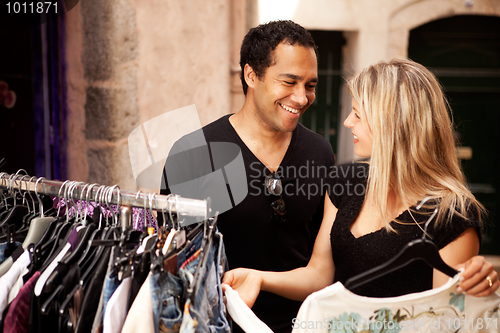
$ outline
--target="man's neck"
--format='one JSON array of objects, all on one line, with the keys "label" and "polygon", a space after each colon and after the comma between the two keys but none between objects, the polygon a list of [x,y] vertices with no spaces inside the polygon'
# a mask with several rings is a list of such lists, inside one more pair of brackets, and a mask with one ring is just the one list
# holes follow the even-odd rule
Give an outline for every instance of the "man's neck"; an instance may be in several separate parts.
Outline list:
[{"label": "man's neck", "polygon": [[262,122],[249,107],[244,105],[242,109],[228,119],[241,139],[257,158],[272,171],[276,170],[285,155],[292,138],[292,132],[285,132],[276,130],[271,128]]}]

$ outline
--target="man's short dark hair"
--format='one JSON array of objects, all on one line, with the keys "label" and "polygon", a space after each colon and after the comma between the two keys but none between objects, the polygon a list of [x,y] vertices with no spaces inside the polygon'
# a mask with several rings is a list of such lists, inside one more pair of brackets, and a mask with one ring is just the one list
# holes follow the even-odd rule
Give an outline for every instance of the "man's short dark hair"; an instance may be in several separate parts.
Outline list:
[{"label": "man's short dark hair", "polygon": [[304,28],[295,22],[288,20],[279,20],[262,24],[249,30],[243,41],[240,52],[241,80],[243,88],[244,94],[247,95],[248,86],[244,78],[244,68],[246,64],[252,67],[258,78],[262,78],[265,74],[266,69],[271,66],[273,61],[272,57],[272,53],[279,44],[283,42],[293,45],[297,43],[301,46],[313,48],[317,57],[317,48],[311,34]]}]

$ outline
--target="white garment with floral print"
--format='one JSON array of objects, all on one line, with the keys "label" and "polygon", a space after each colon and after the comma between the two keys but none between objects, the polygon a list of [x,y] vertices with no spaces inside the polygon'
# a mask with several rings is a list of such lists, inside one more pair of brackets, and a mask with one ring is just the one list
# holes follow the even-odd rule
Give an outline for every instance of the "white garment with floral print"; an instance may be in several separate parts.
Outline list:
[{"label": "white garment with floral print", "polygon": [[397,297],[385,298],[375,298],[360,296],[349,291],[339,282],[312,294],[305,300],[292,324],[293,333],[330,332],[368,333],[429,332],[500,332],[500,295],[495,293],[488,296],[479,298],[460,293],[456,290],[461,273],[459,273],[444,285],[438,288],[422,292]]}]

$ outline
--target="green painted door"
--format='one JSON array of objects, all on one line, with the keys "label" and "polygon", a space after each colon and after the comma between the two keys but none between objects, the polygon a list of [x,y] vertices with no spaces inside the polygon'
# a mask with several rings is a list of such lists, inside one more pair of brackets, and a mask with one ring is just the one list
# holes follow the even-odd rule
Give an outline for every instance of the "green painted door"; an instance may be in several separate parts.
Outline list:
[{"label": "green painted door", "polygon": [[469,186],[474,194],[489,212],[481,254],[500,254],[500,132],[499,128],[500,122],[500,17],[467,15],[448,18],[430,22],[411,31],[409,44],[408,57],[432,69],[443,85],[451,107],[454,121],[457,141],[457,149]]},{"label": "green painted door", "polygon": [[318,71],[319,81],[316,88],[316,98],[314,103],[308,109],[301,118],[301,122],[307,127],[323,136],[329,141],[332,146],[334,154],[337,150],[338,126],[343,124],[339,120],[339,101],[341,82],[341,48],[344,43],[344,39],[341,32],[337,31],[321,31],[313,30],[311,33],[318,47]]}]

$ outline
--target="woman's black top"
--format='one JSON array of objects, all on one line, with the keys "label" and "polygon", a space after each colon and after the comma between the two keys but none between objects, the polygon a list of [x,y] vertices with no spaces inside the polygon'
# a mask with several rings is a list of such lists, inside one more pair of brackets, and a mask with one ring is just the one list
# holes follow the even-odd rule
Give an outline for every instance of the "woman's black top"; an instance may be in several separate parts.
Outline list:
[{"label": "woman's black top", "polygon": [[[369,167],[368,163],[352,163],[339,166],[330,174],[330,198],[338,210],[331,232],[331,239],[332,253],[335,266],[335,282],[339,281],[344,284],[350,278],[386,262],[392,258],[409,242],[422,237],[423,231],[415,222],[407,210],[395,219],[401,223],[393,221],[391,225],[397,232],[389,232],[384,228],[357,238],[350,232],[350,226],[359,214],[363,204]],[[355,294],[372,297],[392,297],[432,289],[433,268],[421,260],[416,260],[402,268],[352,290]],[[479,219],[477,214],[472,214],[473,218],[467,220],[455,215],[451,221],[436,230],[434,221],[430,222],[427,230],[432,240],[440,250],[454,240],[468,228],[475,227],[480,238],[481,234]],[[427,221],[432,211],[415,212],[415,207],[411,207],[411,213],[417,222]],[[424,227],[424,222],[419,226]]]}]

